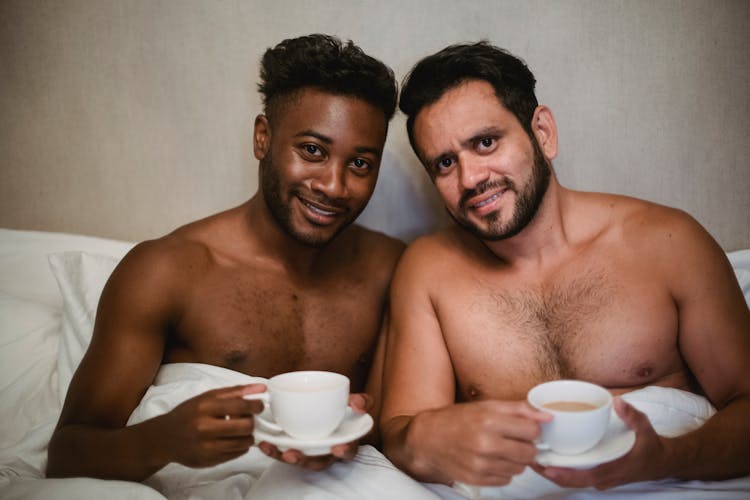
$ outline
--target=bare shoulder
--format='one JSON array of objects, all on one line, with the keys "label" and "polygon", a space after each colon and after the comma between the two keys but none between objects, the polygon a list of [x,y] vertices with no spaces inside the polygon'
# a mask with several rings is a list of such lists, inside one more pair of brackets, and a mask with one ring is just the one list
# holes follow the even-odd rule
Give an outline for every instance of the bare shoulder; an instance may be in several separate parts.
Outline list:
[{"label": "bare shoulder", "polygon": [[693,217],[683,210],[647,201],[630,198],[626,198],[622,205],[622,234],[624,242],[645,253],[651,255],[661,254],[671,258],[677,255],[686,257],[692,253],[697,253],[702,255],[721,252],[719,245],[702,225]]},{"label": "bare shoulder", "polygon": [[[427,265],[438,265],[442,262],[459,260],[473,257],[474,252],[486,253],[486,247],[476,238],[467,234],[464,230],[454,225],[419,237],[406,249],[410,259],[418,260]],[[434,259],[439,259],[439,261],[429,262]]]},{"label": "bare shoulder", "polygon": [[137,288],[138,294],[144,297],[160,297],[165,299],[183,289],[186,284],[209,265],[211,257],[210,248],[188,230],[181,228],[174,232],[159,238],[139,243],[125,255],[114,271],[105,290],[110,295],[119,291],[130,293]]},{"label": "bare shoulder", "polygon": [[715,244],[713,238],[692,216],[682,210],[641,199],[615,194],[572,192],[571,198],[575,199],[578,215],[575,219],[577,227],[583,228],[584,237],[604,237],[642,252],[650,253],[653,249],[663,251],[668,247],[682,248],[686,246]]},{"label": "bare shoulder", "polygon": [[142,242],[136,245],[123,259],[120,267],[127,273],[154,273],[158,275],[177,272],[181,269],[191,268],[198,266],[209,258],[210,254],[208,247],[199,240],[187,236],[176,232],[159,238]]},{"label": "bare shoulder", "polygon": [[246,223],[244,217],[246,203],[237,207],[186,224],[159,238],[143,242],[135,246],[123,261],[126,266],[136,268],[143,267],[152,269],[156,272],[197,272],[210,263],[212,256],[226,251],[226,247],[240,239],[237,235]]},{"label": "bare shoulder", "polygon": [[580,193],[580,211],[590,214],[599,214],[587,217],[589,222],[594,218],[599,217],[591,224],[596,230],[591,232],[613,252],[622,252],[637,258],[640,266],[647,266],[662,275],[684,274],[686,270],[704,268],[708,266],[726,267],[726,257],[720,246],[709,233],[698,221],[685,211],[656,203],[626,196],[592,193]]},{"label": "bare shoulder", "polygon": [[440,283],[455,276],[468,266],[473,265],[479,260],[477,254],[487,250],[474,248],[482,243],[468,237],[457,228],[452,227],[421,236],[409,244],[398,265],[397,276],[402,282],[419,283],[429,287],[431,283]]}]

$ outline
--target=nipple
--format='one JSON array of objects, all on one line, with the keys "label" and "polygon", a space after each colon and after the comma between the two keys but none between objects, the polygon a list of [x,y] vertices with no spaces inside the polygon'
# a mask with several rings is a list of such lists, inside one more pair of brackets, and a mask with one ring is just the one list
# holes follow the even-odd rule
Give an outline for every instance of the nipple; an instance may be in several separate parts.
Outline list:
[{"label": "nipple", "polygon": [[470,400],[475,400],[479,399],[481,394],[479,390],[474,386],[470,384],[467,388],[466,392]]},{"label": "nipple", "polygon": [[646,365],[641,367],[637,370],[637,375],[641,378],[646,378],[650,377],[653,373],[654,370],[652,365]]}]

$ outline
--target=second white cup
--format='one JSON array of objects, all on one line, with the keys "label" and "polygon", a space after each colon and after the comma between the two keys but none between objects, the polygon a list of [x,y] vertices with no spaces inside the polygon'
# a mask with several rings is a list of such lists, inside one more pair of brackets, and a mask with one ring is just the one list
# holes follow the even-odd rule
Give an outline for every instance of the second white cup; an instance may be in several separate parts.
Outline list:
[{"label": "second white cup", "polygon": [[248,400],[261,400],[270,407],[275,423],[256,416],[262,426],[276,432],[285,432],[289,435],[301,440],[313,440],[322,438],[332,434],[341,423],[345,415],[348,404],[350,385],[348,377],[338,373],[323,371],[298,371],[279,374],[269,379],[267,383],[267,392],[256,394],[248,394],[243,397]]},{"label": "second white cup", "polygon": [[553,414],[553,420],[541,425],[541,439],[537,446],[540,449],[549,449],[556,453],[567,455],[573,455],[583,453],[594,447],[606,433],[610,419],[612,404],[612,396],[605,388],[588,382],[573,380],[558,380],[539,384],[530,390],[527,397],[528,402],[537,409]]}]

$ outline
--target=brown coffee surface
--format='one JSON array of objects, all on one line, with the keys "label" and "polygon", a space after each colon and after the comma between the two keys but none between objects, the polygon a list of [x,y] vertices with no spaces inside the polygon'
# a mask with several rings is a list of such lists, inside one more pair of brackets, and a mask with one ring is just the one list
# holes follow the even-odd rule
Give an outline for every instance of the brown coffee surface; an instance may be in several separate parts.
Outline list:
[{"label": "brown coffee surface", "polygon": [[599,406],[597,405],[585,402],[573,401],[556,401],[543,404],[542,406],[547,409],[561,411],[569,411],[573,412],[580,411],[589,411],[597,408]]}]

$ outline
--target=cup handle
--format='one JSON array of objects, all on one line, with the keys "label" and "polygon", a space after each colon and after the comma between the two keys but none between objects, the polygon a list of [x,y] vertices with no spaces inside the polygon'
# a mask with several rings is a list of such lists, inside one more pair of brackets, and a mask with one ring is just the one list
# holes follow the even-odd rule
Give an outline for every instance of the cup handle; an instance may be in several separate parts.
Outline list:
[{"label": "cup handle", "polygon": [[[284,431],[278,424],[264,418],[260,415],[255,415],[254,419],[260,426],[260,427],[269,432],[276,433],[280,433]],[[270,404],[270,395],[266,392],[262,392],[264,393],[248,394],[243,396],[243,399],[248,400],[258,400],[263,401],[264,407]]]},{"label": "cup handle", "polygon": [[550,448],[549,444],[541,441],[537,441],[534,443],[537,449],[543,451],[550,450]]}]

